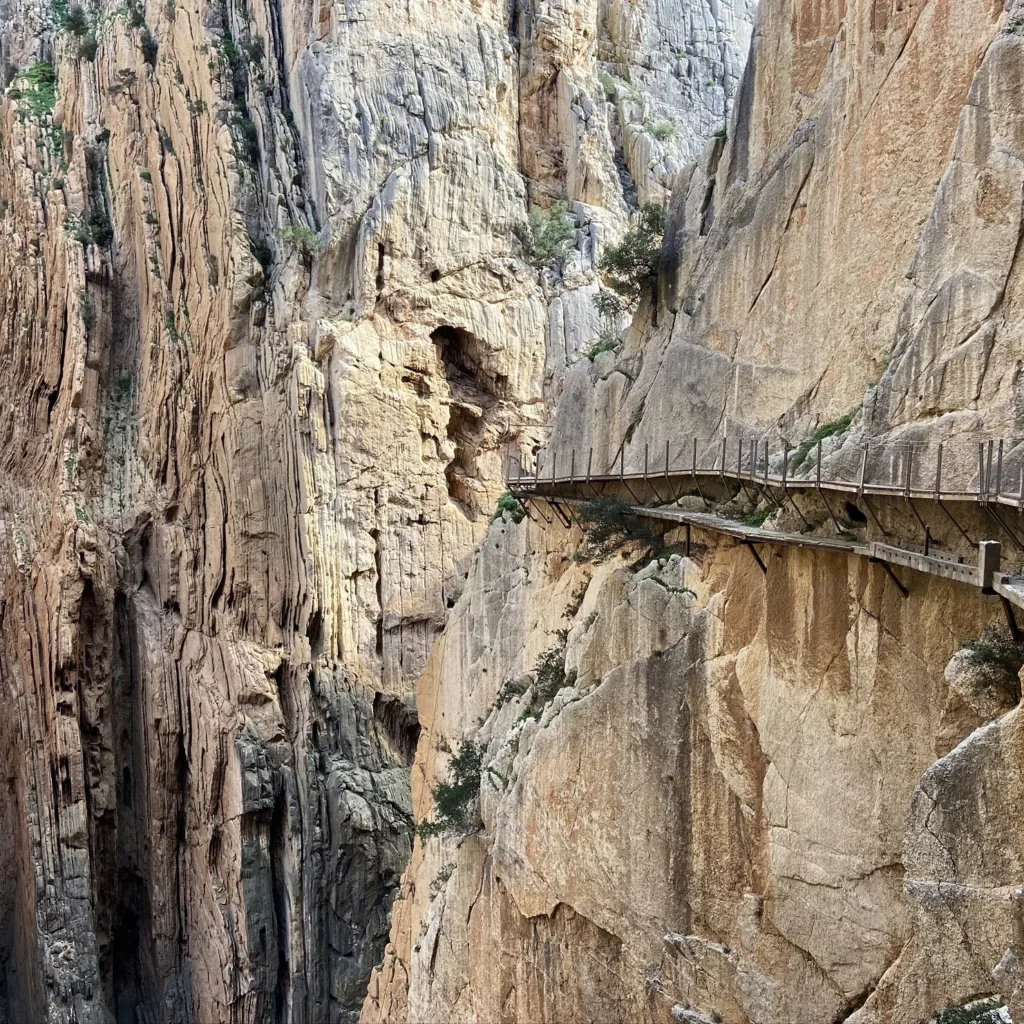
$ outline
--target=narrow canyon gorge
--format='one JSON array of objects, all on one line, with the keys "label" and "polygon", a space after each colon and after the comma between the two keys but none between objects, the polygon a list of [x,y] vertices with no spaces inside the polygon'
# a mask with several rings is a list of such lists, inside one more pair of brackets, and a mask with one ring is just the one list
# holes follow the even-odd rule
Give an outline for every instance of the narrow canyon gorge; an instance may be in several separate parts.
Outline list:
[{"label": "narrow canyon gorge", "polygon": [[0,1024],[1007,1024],[1024,1020],[1024,730],[1019,709],[1024,617],[1024,236],[1024,0],[337,0],[317,6],[277,0],[0,0],[0,769]]}]

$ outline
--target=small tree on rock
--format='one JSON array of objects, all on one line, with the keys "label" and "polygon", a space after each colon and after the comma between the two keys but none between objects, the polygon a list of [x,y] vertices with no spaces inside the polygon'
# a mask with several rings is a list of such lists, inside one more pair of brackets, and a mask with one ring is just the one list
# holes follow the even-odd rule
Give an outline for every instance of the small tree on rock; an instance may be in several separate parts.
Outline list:
[{"label": "small tree on rock", "polygon": [[660,265],[662,242],[665,226],[665,214],[662,207],[654,203],[645,203],[641,208],[639,215],[618,245],[609,247],[602,256],[599,266],[612,290],[622,297],[629,308],[635,306],[647,286],[655,283]]}]

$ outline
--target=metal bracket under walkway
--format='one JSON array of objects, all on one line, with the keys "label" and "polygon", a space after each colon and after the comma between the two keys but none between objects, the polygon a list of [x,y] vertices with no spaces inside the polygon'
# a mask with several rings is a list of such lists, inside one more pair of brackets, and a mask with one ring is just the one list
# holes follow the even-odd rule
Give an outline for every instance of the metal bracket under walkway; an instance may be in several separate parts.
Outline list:
[{"label": "metal bracket under walkway", "polygon": [[[828,538],[759,528],[719,515],[631,504],[627,509],[635,515],[685,526],[689,554],[691,528],[695,528],[732,537],[747,546],[763,572],[767,574],[767,567],[756,546],[789,546],[864,557],[883,568],[905,599],[909,594],[909,588],[896,573],[893,567],[902,567],[978,587],[983,594],[999,596],[1002,601],[1009,628],[1015,639],[1020,638],[1020,632],[1012,606],[1024,608],[1024,578],[1000,573],[1001,543],[987,539],[978,543],[978,563],[967,563],[961,556],[931,550],[927,552],[884,542],[861,542],[839,538]],[[583,500],[538,493],[532,488],[518,489],[512,480],[511,494],[524,503],[542,501],[557,511],[563,523],[569,526],[574,508],[586,504]]]}]

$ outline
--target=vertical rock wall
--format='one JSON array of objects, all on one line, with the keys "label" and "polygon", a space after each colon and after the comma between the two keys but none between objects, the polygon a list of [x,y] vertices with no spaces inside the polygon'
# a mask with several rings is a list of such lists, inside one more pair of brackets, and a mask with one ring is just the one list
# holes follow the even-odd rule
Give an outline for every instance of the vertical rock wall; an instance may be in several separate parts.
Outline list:
[{"label": "vertical rock wall", "polygon": [[[0,42],[8,87],[0,111],[0,624],[0,824],[11,841],[0,850],[0,1020],[318,1022],[352,1020],[386,940],[389,910],[412,845],[408,770],[420,731],[412,690],[495,506],[506,444],[534,445],[560,370],[594,335],[589,306],[595,248],[624,227],[628,200],[666,189],[677,165],[719,127],[743,50],[747,8],[716,21],[707,3],[636,4],[628,32],[616,7],[488,2],[346,3],[325,6],[180,0],[107,6],[6,2]],[[574,257],[541,273],[528,262],[528,205],[568,200],[579,229]],[[622,124],[650,109],[678,126],[641,160],[620,143]],[[640,113],[606,104],[595,71],[606,53]],[[644,61],[687,38],[694,44],[687,62]],[[709,112],[694,114],[693,97],[707,91]]]},{"label": "vertical rock wall", "polygon": [[[422,732],[412,779],[417,818],[434,816],[434,790],[464,742],[483,747],[477,827],[466,834],[416,840],[383,967],[375,973],[363,1012],[365,1022],[596,1020],[919,1024],[937,1011],[989,995],[1024,1017],[1019,679],[1009,673],[1000,692],[957,649],[1004,618],[993,598],[913,573],[907,600],[868,561],[788,548],[771,550],[764,574],[744,547],[696,530],[692,557],[639,558],[637,544],[596,563],[579,531],[537,519],[495,523],[418,688]],[[1019,417],[1020,55],[1021,4],[932,0],[896,4],[762,0],[727,137],[714,139],[674,190],[656,300],[644,303],[622,350],[567,369],[549,447],[610,455],[628,443],[634,456],[700,435],[800,440],[829,425],[828,451],[866,438],[929,442],[1017,434]],[[972,537],[994,536],[995,522],[959,510]],[[911,515],[904,502],[881,515]],[[556,683],[540,685],[554,663]]]}]

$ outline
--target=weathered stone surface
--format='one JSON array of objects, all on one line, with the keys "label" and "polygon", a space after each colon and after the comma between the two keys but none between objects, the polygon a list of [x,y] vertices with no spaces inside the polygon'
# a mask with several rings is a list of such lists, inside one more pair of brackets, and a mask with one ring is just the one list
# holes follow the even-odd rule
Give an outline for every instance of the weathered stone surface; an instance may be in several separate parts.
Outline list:
[{"label": "weathered stone surface", "polygon": [[822,424],[858,412],[851,436],[897,433],[922,441],[947,440],[979,428],[991,437],[1016,435],[1016,292],[1020,175],[1020,14],[999,0],[919,0],[882,13],[876,3],[810,3],[784,0],[760,4],[747,71],[734,106],[727,143],[709,146],[673,199],[657,307],[638,318],[617,370],[579,365],[569,373],[556,431],[561,447],[614,452],[628,432],[636,444],[663,444],[670,423],[672,437],[781,435],[796,444]]},{"label": "weathered stone surface", "polygon": [[[1013,977],[1015,893],[1020,884],[1019,759],[1014,749],[1016,709],[985,726],[965,717],[952,725],[948,707],[959,702],[942,669],[962,637],[977,635],[998,609],[943,579],[916,575],[907,601],[865,560],[796,549],[773,552],[765,577],[742,546],[711,548],[694,561],[673,557],[631,569],[635,551],[595,568],[566,558],[580,539],[558,526],[494,526],[419,687],[423,732],[412,785],[417,817],[431,817],[431,789],[443,772],[447,752],[471,737],[488,748],[481,783],[482,830],[466,838],[417,841],[384,965],[371,983],[363,1020],[723,1020],[733,1022],[919,1021],[936,1009],[986,991],[1012,993],[996,976]],[[504,683],[527,673],[565,628],[567,686],[536,720],[519,717],[528,695],[496,701]]]},{"label": "weathered stone surface", "polygon": [[[711,538],[692,557],[637,568],[634,551],[598,567],[576,561],[579,534],[541,521],[493,526],[418,687],[423,730],[412,778],[416,818],[432,817],[432,792],[462,741],[485,743],[478,829],[466,838],[416,840],[384,963],[371,980],[363,1021],[603,1020],[919,1024],[935,1011],[993,993],[1024,1017],[1019,685],[1003,671],[970,663],[961,642],[1003,622],[997,603],[954,582],[912,573],[906,601],[867,560],[794,549],[767,551],[764,575],[745,549]],[[623,349],[567,368],[548,451],[611,454],[698,435],[801,438],[848,413],[853,426],[829,442],[828,455],[865,436],[948,442],[972,431],[995,437],[1019,434],[1016,273],[1020,230],[1020,3],[929,0],[894,5],[762,0],[727,139],[712,140],[674,190],[657,296],[642,303]],[[565,685],[536,716],[524,681],[565,629]],[[882,516],[911,515],[891,502]]]},{"label": "weathered stone surface", "polygon": [[[179,0],[113,7],[5,0],[0,31],[10,86],[0,107],[0,610],[0,824],[12,840],[0,850],[0,1020],[340,1022],[357,1016],[371,966],[379,960],[412,835],[408,772],[419,729],[411,692],[499,496],[505,444],[534,447],[562,369],[594,338],[595,247],[625,227],[630,166],[646,192],[669,189],[675,168],[721,126],[749,30],[748,7],[678,1],[632,5],[634,43],[659,54],[684,36],[696,45],[688,90],[662,64],[651,69],[603,5],[464,0],[306,5]],[[651,169],[623,153],[595,73],[613,33],[618,72],[642,109],[679,122]],[[537,271],[523,242],[530,203],[570,202],[580,229],[566,266]],[[561,362],[545,353],[559,323]],[[698,116],[689,107],[706,91],[710,107]]]}]

